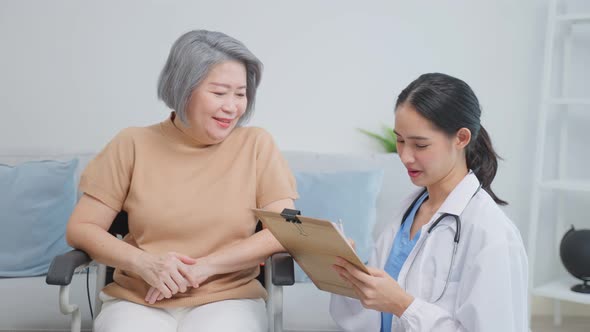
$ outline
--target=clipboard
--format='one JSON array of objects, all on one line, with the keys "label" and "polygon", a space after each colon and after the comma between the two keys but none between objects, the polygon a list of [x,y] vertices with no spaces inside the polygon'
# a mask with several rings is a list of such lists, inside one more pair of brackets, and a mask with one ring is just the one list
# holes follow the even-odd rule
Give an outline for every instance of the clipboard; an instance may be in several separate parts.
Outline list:
[{"label": "clipboard", "polygon": [[289,253],[318,288],[325,291],[354,298],[358,298],[353,290],[331,267],[335,263],[337,255],[344,258],[364,272],[369,274],[368,270],[335,224],[329,221],[301,216],[299,210],[284,209],[282,213],[273,212],[257,209],[252,209],[255,215]]}]

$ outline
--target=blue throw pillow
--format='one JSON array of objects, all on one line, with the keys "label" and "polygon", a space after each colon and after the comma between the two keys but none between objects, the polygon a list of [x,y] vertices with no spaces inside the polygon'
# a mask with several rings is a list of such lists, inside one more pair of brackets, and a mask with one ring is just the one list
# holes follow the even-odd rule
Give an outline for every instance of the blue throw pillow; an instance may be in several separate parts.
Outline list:
[{"label": "blue throw pillow", "polygon": [[[373,248],[372,231],[376,221],[376,201],[381,189],[383,174],[383,170],[369,170],[364,171],[312,172],[294,172],[297,183],[297,190],[300,197],[295,203],[296,208],[305,216],[327,220],[337,223],[340,218],[342,221],[345,235],[355,241],[356,252],[363,261],[367,261]],[[297,264],[295,270],[295,282],[309,282],[310,280]]]},{"label": "blue throw pillow", "polygon": [[14,166],[0,164],[0,277],[21,277],[42,275],[47,273],[50,263],[54,256],[64,253],[72,249],[66,244],[65,237],[66,224],[77,201],[77,192],[74,174],[78,163],[77,158],[67,162],[53,161],[43,161],[27,162]]}]

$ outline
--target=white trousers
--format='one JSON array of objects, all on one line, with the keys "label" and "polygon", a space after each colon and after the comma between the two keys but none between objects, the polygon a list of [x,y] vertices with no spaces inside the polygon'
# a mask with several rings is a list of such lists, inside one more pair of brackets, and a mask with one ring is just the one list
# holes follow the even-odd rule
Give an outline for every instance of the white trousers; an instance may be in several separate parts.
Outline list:
[{"label": "white trousers", "polygon": [[194,307],[171,308],[165,309],[150,307],[119,299],[105,299],[100,313],[94,322],[94,332],[199,332],[203,331],[212,332],[231,332],[235,331],[254,332],[266,332],[268,328],[265,303],[263,299],[244,299],[226,300]]}]

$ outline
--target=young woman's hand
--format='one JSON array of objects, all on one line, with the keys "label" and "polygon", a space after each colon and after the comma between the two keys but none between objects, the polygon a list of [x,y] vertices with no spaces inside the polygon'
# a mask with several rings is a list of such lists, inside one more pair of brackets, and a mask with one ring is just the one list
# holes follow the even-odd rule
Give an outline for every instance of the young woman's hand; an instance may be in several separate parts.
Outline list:
[{"label": "young woman's hand", "polygon": [[392,277],[388,275],[385,271],[369,267],[370,276],[365,273],[349,262],[339,257],[333,267],[344,281],[351,285],[364,307],[382,312],[390,312],[397,316],[401,316],[414,299],[410,294],[406,293]]},{"label": "young woman's hand", "polygon": [[153,288],[157,289],[164,297],[169,298],[178,292],[185,292],[191,285],[190,281],[184,276],[189,273],[189,267],[196,263],[196,260],[185,255],[172,252],[158,255],[143,252],[139,256],[132,271],[137,274]]},{"label": "young woman's hand", "polygon": [[[183,262],[190,263],[182,273],[186,286],[171,294],[173,295],[179,292],[183,293],[192,287],[193,288],[197,288],[211,276],[213,275],[213,269],[207,264],[205,259],[196,260],[186,256],[180,255],[177,258]],[[148,291],[145,298],[146,302],[152,304],[165,298],[170,298],[158,288],[152,286]]]}]

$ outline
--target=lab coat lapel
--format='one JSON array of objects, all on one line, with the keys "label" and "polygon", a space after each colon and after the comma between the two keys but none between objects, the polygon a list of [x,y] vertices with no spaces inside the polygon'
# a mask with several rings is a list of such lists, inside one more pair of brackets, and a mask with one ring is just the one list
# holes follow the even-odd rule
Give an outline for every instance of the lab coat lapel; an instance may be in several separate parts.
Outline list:
[{"label": "lab coat lapel", "polygon": [[[433,215],[427,224],[422,227],[420,237],[404,263],[399,275],[398,282],[402,288],[405,288],[407,275],[410,271],[409,268],[416,257],[427,237],[428,230],[437,218],[444,213],[450,213],[460,216],[465,208],[479,188],[480,184],[478,179],[471,170],[453,190],[445,200],[439,209]],[[450,227],[456,232],[456,226],[450,217],[448,223],[445,223],[446,227]],[[443,220],[440,225],[436,227],[442,227]]]},{"label": "lab coat lapel", "polygon": [[[443,213],[447,213],[460,216],[472,198],[479,189],[480,185],[479,181],[473,172],[470,171],[447,197],[435,215],[436,218]],[[429,223],[429,224],[433,222],[434,217]]]}]

